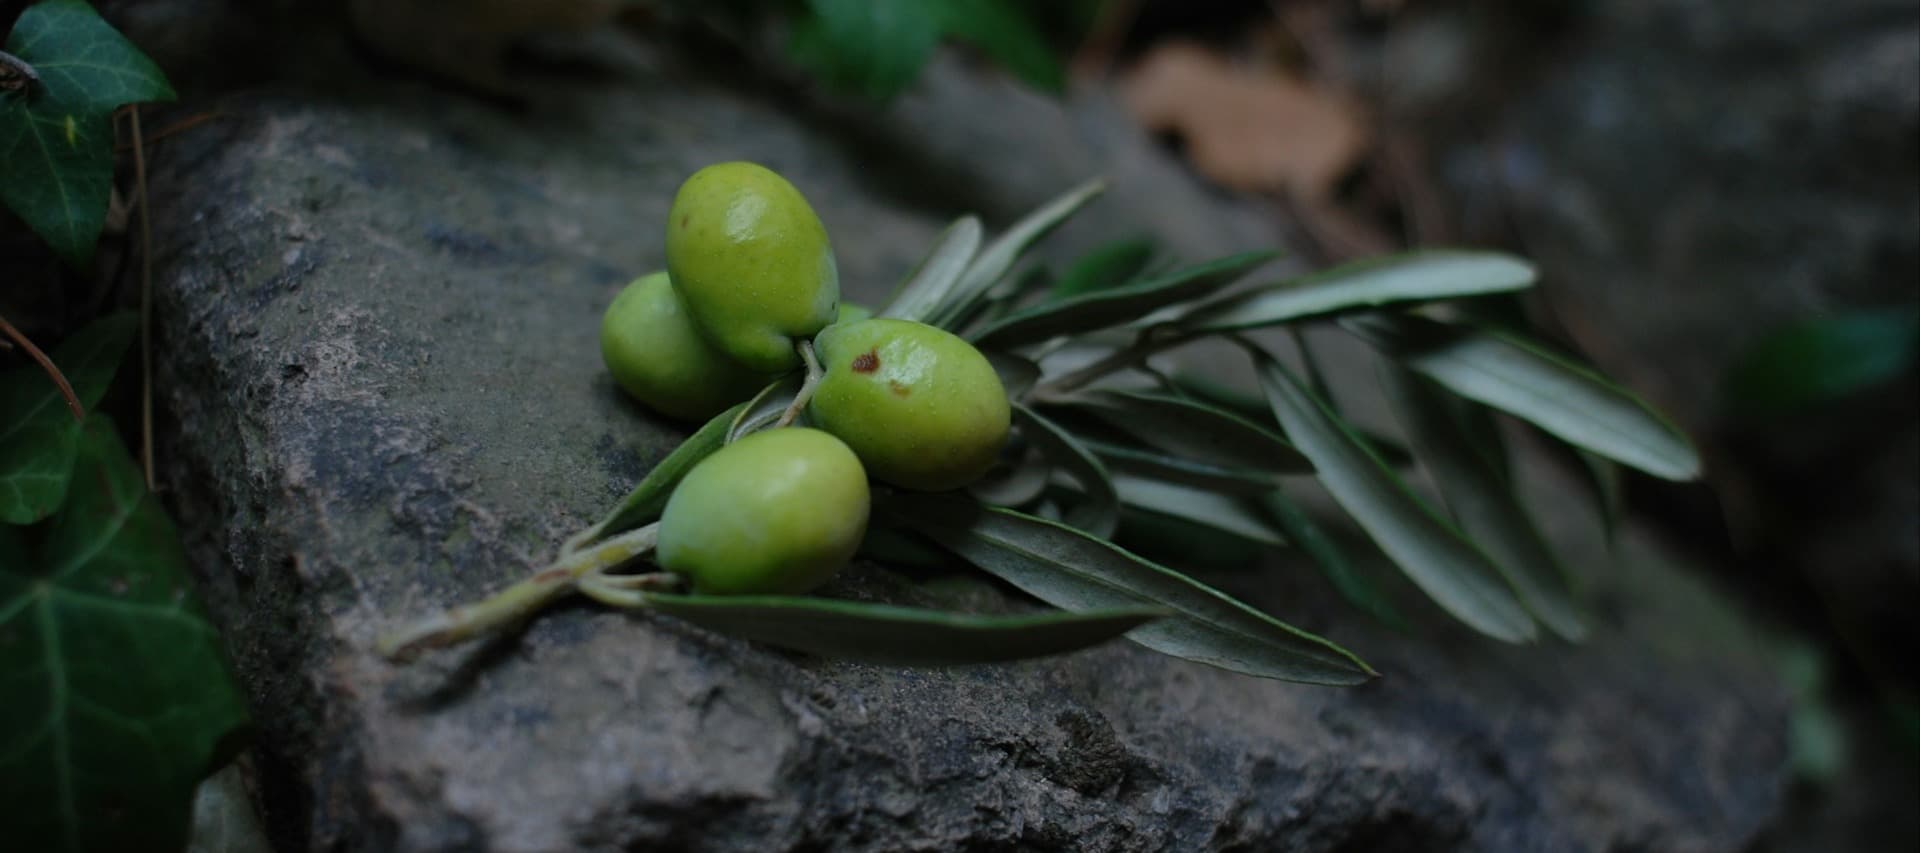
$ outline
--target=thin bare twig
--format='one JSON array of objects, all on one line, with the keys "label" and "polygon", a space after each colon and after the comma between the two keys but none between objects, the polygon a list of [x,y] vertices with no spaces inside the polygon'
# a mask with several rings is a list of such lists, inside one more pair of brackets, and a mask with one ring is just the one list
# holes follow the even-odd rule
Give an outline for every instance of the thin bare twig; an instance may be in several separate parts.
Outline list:
[{"label": "thin bare twig", "polygon": [[0,317],[0,333],[11,339],[30,355],[51,378],[62,394],[71,412],[77,421],[84,421],[85,412],[72,387],[62,372],[40,349],[8,322],[4,317]]},{"label": "thin bare twig", "polygon": [[156,491],[155,466],[154,462],[151,336],[152,314],[151,258],[152,254],[151,221],[139,110],[137,106],[129,114],[137,188],[137,206],[141,229],[140,264],[141,283],[140,300],[141,321],[140,332],[141,360],[141,462],[148,491]]}]

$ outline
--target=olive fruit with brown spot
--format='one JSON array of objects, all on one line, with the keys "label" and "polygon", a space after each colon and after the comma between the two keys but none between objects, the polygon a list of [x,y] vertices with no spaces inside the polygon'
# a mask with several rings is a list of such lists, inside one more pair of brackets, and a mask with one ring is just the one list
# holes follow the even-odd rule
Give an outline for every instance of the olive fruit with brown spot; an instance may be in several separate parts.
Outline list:
[{"label": "olive fruit with brown spot", "polygon": [[940,491],[961,488],[991,469],[1008,437],[1011,410],[1002,384],[985,355],[963,339],[928,324],[889,318],[877,318],[830,326],[814,340],[826,371],[807,409],[813,424],[845,440],[875,479],[913,490]]}]

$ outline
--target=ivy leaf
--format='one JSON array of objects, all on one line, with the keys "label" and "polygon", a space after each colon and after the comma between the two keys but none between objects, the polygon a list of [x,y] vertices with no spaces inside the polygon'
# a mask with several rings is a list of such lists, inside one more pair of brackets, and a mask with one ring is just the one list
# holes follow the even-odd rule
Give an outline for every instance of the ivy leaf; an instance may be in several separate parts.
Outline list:
[{"label": "ivy leaf", "polygon": [[810,13],[795,20],[791,50],[794,57],[830,86],[884,101],[906,89],[916,78],[940,40],[939,21],[917,5],[882,0],[806,0]]},{"label": "ivy leaf", "polygon": [[1646,402],[1586,366],[1556,354],[1525,338],[1493,330],[1459,326],[1414,316],[1367,316],[1349,318],[1344,325],[1416,372],[1434,380],[1453,393],[1529,421],[1563,441],[1664,479],[1686,481],[1699,477],[1702,462],[1687,436]]},{"label": "ivy leaf", "polygon": [[945,495],[899,493],[876,503],[876,511],[887,521],[922,533],[978,567],[1046,602],[1073,611],[1146,605],[1166,607],[1175,614],[1130,632],[1128,639],[1162,653],[1257,677],[1344,686],[1365,682],[1376,673],[1352,653],[1327,640],[1291,626],[1180,573],[1133,554],[1108,541],[1055,522],[1011,510],[993,508]]},{"label": "ivy leaf", "polygon": [[1387,305],[1424,302],[1514,291],[1532,286],[1537,276],[1534,267],[1523,260],[1499,253],[1440,250],[1428,250],[1355,262],[1274,286],[1251,290],[1194,310],[1177,321],[1182,328],[1199,333],[1253,329]]},{"label": "ivy leaf", "polygon": [[221,640],[195,604],[178,535],[153,496],[144,492],[140,473],[105,421],[93,418],[82,436],[74,483],[67,502],[47,527],[37,559],[21,559],[19,542],[0,564],[0,697],[0,803],[0,833],[12,850],[97,851],[178,849],[183,845],[198,781],[231,759],[246,723],[246,706],[224,664]]},{"label": "ivy leaf", "polygon": [[68,263],[76,268],[87,266],[104,223],[111,191],[113,144],[110,113],[125,103],[172,100],[175,96],[160,70],[81,0],[48,0],[30,7],[20,17],[5,44],[5,50],[34,67],[41,80],[19,94],[0,94],[0,198]]},{"label": "ivy leaf", "polygon": [[1059,92],[1064,88],[1065,73],[1050,47],[1019,4],[1005,0],[921,0],[930,6],[932,13],[939,14],[944,32],[976,48],[1030,85],[1047,92]]},{"label": "ivy leaf", "polygon": [[824,657],[898,665],[935,666],[993,663],[1060,654],[1100,644],[1169,613],[1147,605],[1081,611],[1012,615],[977,615],[808,596],[695,596],[648,594],[645,599],[651,608],[718,633]]},{"label": "ivy leaf", "polygon": [[1785,412],[1833,400],[1886,381],[1911,368],[1920,354],[1920,310],[1910,307],[1843,313],[1805,321],[1774,331],[1749,348],[1728,372],[1722,392],[1726,402],[1738,414],[1767,414]]},{"label": "ivy leaf", "polygon": [[[0,521],[10,524],[31,524],[57,509],[65,497],[82,428],[72,414],[54,383],[39,367],[29,365],[0,375]],[[51,358],[67,378],[83,408],[90,411],[102,398],[138,325],[138,315],[123,314],[104,317],[71,336],[56,349]]]},{"label": "ivy leaf", "polygon": [[1488,556],[1416,496],[1350,430],[1269,354],[1253,349],[1256,364],[1276,415],[1302,452],[1312,460],[1326,489],[1395,563],[1440,606],[1471,627],[1491,637],[1512,643],[1531,640],[1536,634],[1535,622],[1511,591]]}]

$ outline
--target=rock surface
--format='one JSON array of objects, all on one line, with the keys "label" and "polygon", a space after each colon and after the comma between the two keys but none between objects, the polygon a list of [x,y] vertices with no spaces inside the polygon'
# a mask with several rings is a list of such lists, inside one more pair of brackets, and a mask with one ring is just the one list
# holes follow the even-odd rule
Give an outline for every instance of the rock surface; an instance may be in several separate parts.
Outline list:
[{"label": "rock surface", "polygon": [[[913,95],[867,127],[741,73],[729,57],[630,43],[615,74],[554,85],[518,113],[416,82],[377,78],[338,55],[305,70],[313,84],[281,83],[219,99],[219,120],[168,142],[154,157],[157,321],[167,486],[263,726],[256,758],[268,821],[280,849],[547,850],[1733,850],[1760,833],[1780,803],[1785,708],[1755,631],[1636,531],[1609,561],[1567,485],[1536,473],[1531,492],[1591,586],[1602,622],[1588,645],[1508,648],[1475,639],[1423,609],[1408,635],[1370,624],[1295,560],[1212,580],[1291,621],[1351,646],[1386,675],[1363,689],[1324,689],[1248,679],[1119,644],[1061,658],[985,669],[903,670],[802,658],[721,639],[661,618],[564,607],[513,636],[401,670],[369,651],[379,631],[518,578],[621,494],[684,433],[620,399],[597,361],[596,318],[622,282],[661,263],[661,218],[677,182],[701,164],[751,158],[786,172],[808,195],[833,235],[851,298],[879,300],[948,217],[975,208],[997,222],[1098,171],[1116,191],[1060,237],[1070,247],[1121,232],[1150,231],[1187,258],[1271,242],[1260,219],[1197,188],[1095,98],[1065,109],[947,61]],[[921,583],[864,566],[834,592],[993,609],[1022,605],[985,582]]]}]

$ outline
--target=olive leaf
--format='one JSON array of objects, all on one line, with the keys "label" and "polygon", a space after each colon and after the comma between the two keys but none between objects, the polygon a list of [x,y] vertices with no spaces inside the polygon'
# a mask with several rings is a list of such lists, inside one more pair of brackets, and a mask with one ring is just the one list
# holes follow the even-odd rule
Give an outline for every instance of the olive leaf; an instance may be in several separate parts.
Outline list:
[{"label": "olive leaf", "polygon": [[1582,365],[1555,354],[1524,338],[1488,329],[1459,326],[1419,317],[1374,315],[1347,319],[1346,326],[1414,371],[1436,381],[1451,392],[1531,422],[1560,439],[1658,477],[1680,481],[1698,478],[1701,468],[1700,458],[1685,434],[1638,397]]},{"label": "olive leaf", "polygon": [[1241,468],[1221,466],[1189,459],[1162,451],[1133,444],[1092,439],[1083,433],[1076,433],[1082,444],[1104,461],[1114,474],[1128,473],[1196,487],[1216,493],[1258,495],[1278,487],[1280,478],[1273,474]]},{"label": "olive leaf", "polygon": [[1007,509],[987,507],[955,496],[898,493],[875,503],[883,521],[918,531],[977,566],[1041,600],[1070,611],[1159,605],[1175,614],[1132,631],[1127,638],[1162,653],[1257,677],[1345,686],[1366,681],[1376,673],[1352,653],[1327,640],[1288,625],[1180,573],[1133,554],[1108,541],[1059,523]]},{"label": "olive leaf", "polygon": [[1535,637],[1535,624],[1486,554],[1410,491],[1334,414],[1312,396],[1280,363],[1262,350],[1248,348],[1277,417],[1303,453],[1313,460],[1323,485],[1394,562],[1439,605],[1471,627],[1493,638],[1520,643]]},{"label": "olive leaf", "polygon": [[1072,434],[1018,402],[1011,404],[1014,416],[1024,435],[1058,470],[1064,470],[1079,486],[1083,498],[1066,513],[1066,522],[1095,536],[1108,537],[1117,529],[1119,518],[1119,499],[1110,474],[1103,463]]},{"label": "olive leaf", "polygon": [[977,615],[808,596],[704,596],[647,594],[644,601],[651,608],[715,632],[773,646],[832,658],[899,665],[932,666],[991,663],[1061,654],[1100,644],[1170,613],[1162,608],[1138,605],[1079,611],[1008,615]]},{"label": "olive leaf", "polygon": [[766,386],[750,400],[730,411],[734,416],[725,434],[725,443],[730,444],[747,435],[775,424],[797,398],[806,381],[803,373],[795,372],[785,375]]},{"label": "olive leaf", "polygon": [[1184,397],[1157,392],[1107,389],[1080,392],[1060,402],[1062,406],[1089,414],[1149,445],[1198,462],[1252,472],[1275,474],[1312,472],[1313,463],[1285,439],[1273,431],[1229,411]]},{"label": "olive leaf", "polygon": [[180,539],[154,497],[143,489],[142,475],[105,420],[95,418],[82,433],[73,484],[64,505],[49,521],[36,554],[10,528],[0,535],[0,697],[0,833],[10,849],[41,851],[177,850],[184,843],[196,784],[235,754],[246,723],[246,705],[225,666],[222,642],[196,606]]},{"label": "olive leaf", "polygon": [[108,212],[114,157],[110,113],[124,103],[173,100],[174,94],[161,71],[82,0],[49,0],[29,6],[18,18],[3,49],[33,66],[40,80],[17,93],[0,92],[0,199],[74,268],[84,267],[90,260]]},{"label": "olive leaf", "polygon": [[1029,246],[1063,222],[1079,209],[1105,190],[1105,181],[1096,179],[1072,189],[1029,214],[980,251],[968,266],[955,286],[940,299],[928,316],[933,324],[949,330],[956,328],[955,321],[969,312],[978,300],[1011,269],[1019,257]]},{"label": "olive leaf", "polygon": [[1112,480],[1120,501],[1128,507],[1185,520],[1219,533],[1224,533],[1266,545],[1278,547],[1288,544],[1281,532],[1248,503],[1246,498],[1146,477],[1115,473]]},{"label": "olive leaf", "polygon": [[[1268,429],[1278,430],[1280,427],[1264,395],[1250,393],[1193,371],[1183,370],[1174,372],[1166,378],[1174,393],[1189,400],[1218,408]],[[1412,452],[1402,443],[1391,437],[1351,424],[1347,424],[1375,454],[1393,468],[1404,468],[1413,462]],[[1339,410],[1334,401],[1322,399],[1338,415]]]},{"label": "olive leaf", "polygon": [[937,238],[932,248],[918,266],[903,282],[878,316],[919,321],[925,320],[957,283],[978,252],[983,234],[981,222],[976,216],[968,215],[957,219]]},{"label": "olive leaf", "polygon": [[1264,495],[1261,502],[1275,525],[1289,542],[1309,557],[1347,601],[1393,628],[1405,631],[1408,624],[1387,595],[1346,553],[1339,543],[1284,491],[1277,489]]},{"label": "olive leaf", "polygon": [[[60,505],[68,490],[75,455],[83,429],[46,373],[36,366],[25,366],[0,374],[0,523],[29,524],[46,516]],[[104,395],[138,326],[138,315],[118,313],[98,320],[66,339],[50,356],[66,377],[83,409],[91,410]]]},{"label": "olive leaf", "polygon": [[979,480],[967,487],[969,494],[984,502],[996,505],[1017,507],[1026,505],[1039,498],[1046,490],[1054,468],[1046,461],[1044,456],[1029,443],[1014,464],[998,464]]},{"label": "olive leaf", "polygon": [[1017,399],[1026,394],[1039,380],[1041,373],[1040,367],[1034,361],[1015,354],[993,349],[983,349],[982,354],[986,357],[1001,382],[1006,395],[1011,399]]},{"label": "olive leaf", "polygon": [[1247,252],[1189,267],[1129,285],[1093,291],[1068,298],[1045,302],[1002,318],[969,336],[979,346],[1016,347],[1069,333],[1089,331],[1127,323],[1157,309],[1207,296],[1240,279],[1246,272],[1277,257],[1277,251]]},{"label": "olive leaf", "polygon": [[673,490],[693,467],[724,445],[730,429],[736,419],[747,410],[748,403],[741,403],[711,419],[652,468],[639,484],[600,521],[569,540],[563,552],[572,552],[611,536],[649,524],[659,518]]},{"label": "olive leaf", "polygon": [[1413,442],[1420,459],[1429,469],[1458,525],[1487,551],[1527,608],[1553,632],[1572,642],[1582,639],[1587,632],[1585,620],[1569,589],[1565,569],[1514,494],[1509,484],[1476,444],[1468,429],[1457,419],[1446,394],[1430,381],[1399,367],[1388,365],[1382,367],[1382,381]]},{"label": "olive leaf", "polygon": [[1355,262],[1264,288],[1251,290],[1221,301],[1199,307],[1176,320],[1180,327],[1191,332],[1222,332],[1274,326],[1305,319],[1389,305],[1425,302],[1512,291],[1529,287],[1537,280],[1534,266],[1520,259],[1500,253],[1439,250],[1427,250]]},{"label": "olive leaf", "polygon": [[1145,272],[1153,256],[1155,244],[1144,238],[1133,238],[1110,242],[1085,254],[1058,277],[1052,284],[1048,295],[1050,299],[1064,299],[1133,282]]}]

